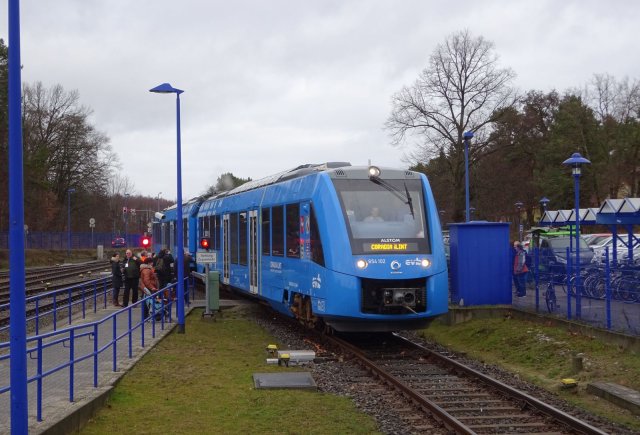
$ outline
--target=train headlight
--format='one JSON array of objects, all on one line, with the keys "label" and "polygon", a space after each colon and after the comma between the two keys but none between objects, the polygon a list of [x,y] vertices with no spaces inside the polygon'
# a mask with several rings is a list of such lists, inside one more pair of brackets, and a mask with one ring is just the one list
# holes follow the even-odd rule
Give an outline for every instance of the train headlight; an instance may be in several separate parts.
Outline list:
[{"label": "train headlight", "polygon": [[431,263],[432,262],[428,259],[422,259],[421,262],[421,266],[425,268],[426,268],[430,267]]},{"label": "train headlight", "polygon": [[367,261],[363,259],[359,259],[358,261],[357,259],[356,266],[360,269],[366,269],[368,265],[368,263]]},{"label": "train headlight", "polygon": [[379,168],[375,166],[370,166],[368,170],[369,177],[372,178],[377,178],[379,177],[381,172]]}]

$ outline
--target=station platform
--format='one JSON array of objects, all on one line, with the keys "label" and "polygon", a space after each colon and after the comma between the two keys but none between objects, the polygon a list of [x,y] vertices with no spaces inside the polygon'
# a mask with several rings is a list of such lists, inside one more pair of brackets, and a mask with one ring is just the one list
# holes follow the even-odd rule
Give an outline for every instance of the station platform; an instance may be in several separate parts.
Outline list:
[{"label": "station platform", "polygon": [[[63,434],[75,432],[91,416],[106,403],[111,391],[122,377],[152,348],[175,328],[178,319],[174,316],[171,323],[165,321],[163,329],[161,322],[155,322],[155,333],[151,322],[144,323],[144,347],[142,339],[143,331],[138,327],[131,335],[131,355],[129,355],[129,334],[119,339],[115,348],[115,371],[113,345],[107,348],[98,356],[98,387],[93,387],[93,356],[74,365],[74,394],[72,403],[70,399],[70,369],[67,367],[47,376],[43,381],[42,422],[37,422],[37,385],[35,381],[28,384],[29,434]],[[128,332],[128,310],[110,306],[88,313],[82,318],[81,313],[73,317],[71,323],[58,324],[58,330],[73,326],[87,325],[106,319],[98,328],[98,346],[103,347],[112,339],[114,327],[113,320],[108,318],[116,313],[115,329],[118,336]],[[67,343],[62,342],[43,350],[43,373],[69,360],[70,348]],[[11,415],[10,393],[0,394],[0,434],[11,434]],[[92,335],[75,339],[74,356],[78,358],[93,352],[95,344]],[[0,379],[6,380],[3,384],[9,384],[10,374],[10,360],[0,361]],[[37,372],[37,360],[35,352],[27,358],[28,377],[33,377]],[[189,306],[185,306],[186,316],[194,309],[205,307],[205,300],[192,300]],[[220,300],[220,307],[232,306],[245,301]],[[132,310],[132,322],[139,320],[141,313],[139,309]],[[53,326],[40,328],[40,335],[52,330]],[[94,330],[93,326],[86,331]],[[29,348],[35,347],[30,343]]]}]

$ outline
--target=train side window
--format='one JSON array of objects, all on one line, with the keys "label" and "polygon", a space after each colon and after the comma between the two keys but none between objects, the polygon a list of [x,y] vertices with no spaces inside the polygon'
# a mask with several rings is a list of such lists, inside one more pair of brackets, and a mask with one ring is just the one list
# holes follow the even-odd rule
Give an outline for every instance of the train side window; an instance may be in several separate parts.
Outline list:
[{"label": "train side window", "polygon": [[270,223],[271,225],[270,218],[270,213],[272,211],[268,208],[263,208],[262,211],[262,215],[261,219],[262,219],[261,225],[262,237],[262,255],[271,255]]},{"label": "train side window", "polygon": [[284,256],[284,206],[277,206],[272,208],[272,256]]},{"label": "train side window", "polygon": [[247,266],[247,212],[240,212],[239,215],[239,264]]},{"label": "train side window", "polygon": [[186,248],[188,248],[189,239],[188,234],[189,227],[188,226],[188,219],[184,218],[186,219],[183,219],[183,249]]},{"label": "train side window", "polygon": [[300,258],[300,228],[299,224],[300,218],[300,208],[299,204],[288,204],[286,207],[286,237],[287,257],[294,258]]},{"label": "train side window", "polygon": [[322,243],[319,231],[315,211],[312,203],[310,211],[310,233],[311,257],[312,261],[322,266],[325,265],[324,261],[324,257]]},{"label": "train side window", "polygon": [[212,218],[214,219],[213,224],[212,234],[213,236],[213,245],[215,250],[220,250],[220,239],[221,239],[219,231],[220,231],[220,217],[221,216],[217,215]]},{"label": "train side window", "polygon": [[230,251],[231,258],[230,262],[233,264],[238,264],[239,259],[238,244],[238,238],[239,234],[238,227],[238,213],[230,213]]}]

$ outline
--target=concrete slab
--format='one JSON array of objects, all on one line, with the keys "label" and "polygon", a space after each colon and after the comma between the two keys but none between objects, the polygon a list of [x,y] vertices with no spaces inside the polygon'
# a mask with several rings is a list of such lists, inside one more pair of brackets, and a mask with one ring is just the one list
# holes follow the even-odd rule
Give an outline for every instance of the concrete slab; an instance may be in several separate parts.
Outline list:
[{"label": "concrete slab", "polygon": [[629,410],[636,415],[640,415],[640,392],[614,383],[594,382],[587,385],[587,392],[603,398],[621,407]]},{"label": "concrete slab", "polygon": [[309,372],[288,372],[284,373],[253,373],[254,384],[256,389],[304,389],[317,390],[317,385]]}]

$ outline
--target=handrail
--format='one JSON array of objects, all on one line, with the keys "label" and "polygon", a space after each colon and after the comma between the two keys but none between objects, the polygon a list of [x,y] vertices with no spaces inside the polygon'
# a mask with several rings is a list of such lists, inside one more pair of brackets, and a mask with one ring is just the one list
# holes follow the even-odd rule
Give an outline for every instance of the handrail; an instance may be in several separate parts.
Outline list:
[{"label": "handrail", "polygon": [[[161,330],[165,330],[165,323],[172,323],[173,313],[174,301],[163,301],[160,319],[156,320],[157,311],[155,302],[157,297],[161,298],[166,290],[176,286],[175,282],[164,288],[102,318],[94,321],[77,325],[72,325],[59,329],[54,325],[55,330],[27,337],[27,352],[32,360],[37,360],[37,367],[34,374],[27,378],[27,383],[37,382],[36,392],[37,420],[42,422],[43,378],[66,369],[69,369],[69,400],[74,401],[75,366],[79,363],[93,358],[93,386],[98,387],[98,356],[111,348],[113,352],[112,357],[112,371],[117,371],[117,342],[128,337],[128,357],[132,357],[133,332],[140,329],[140,346],[145,347],[145,325],[150,324],[153,338],[156,334],[156,324],[160,322]],[[43,355],[44,351],[61,345],[69,350],[69,355],[67,360],[53,367],[43,368]],[[84,319],[86,286],[93,285],[94,312],[97,307],[98,282],[106,283],[106,277],[83,283],[79,286],[82,300],[63,304],[62,310],[68,308],[71,317],[71,305],[82,304]],[[76,356],[76,342],[84,337],[93,340],[92,351],[82,351]],[[69,294],[70,288],[66,288],[28,298],[36,302],[45,297],[53,297],[62,292]],[[127,327],[118,334],[118,316],[126,315]],[[108,332],[103,331],[101,336],[99,327],[110,323],[112,327]],[[12,386],[0,386],[0,394],[10,391]],[[104,345],[99,346],[100,337],[110,337]],[[10,353],[0,356],[0,362],[10,358]],[[2,342],[0,346],[0,350],[9,347],[9,342]],[[54,320],[57,315],[56,306],[54,310],[47,312],[47,316],[54,313]],[[106,308],[107,292],[105,283],[104,296]],[[149,309],[145,318],[145,309],[148,305]],[[189,296],[186,291],[187,303]]]}]

